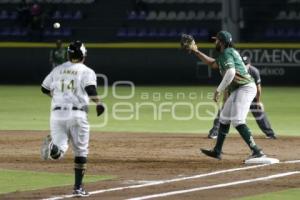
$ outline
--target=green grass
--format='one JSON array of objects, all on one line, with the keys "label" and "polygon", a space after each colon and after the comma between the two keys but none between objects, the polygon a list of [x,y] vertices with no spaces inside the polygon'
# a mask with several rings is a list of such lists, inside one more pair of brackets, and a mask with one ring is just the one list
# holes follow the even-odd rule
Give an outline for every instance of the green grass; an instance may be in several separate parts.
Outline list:
[{"label": "green grass", "polygon": [[[207,133],[211,126],[214,115],[208,115],[209,112],[215,113],[213,106],[201,106],[200,103],[212,103],[212,93],[216,87],[189,86],[164,87],[136,87],[132,98],[124,100],[113,97],[111,88],[109,88],[108,96],[102,100],[108,105],[107,113],[99,118],[95,116],[95,107],[91,105],[89,119],[93,131],[115,131],[138,132],[155,132],[178,133]],[[1,95],[0,100],[1,104],[0,109],[0,130],[49,130],[49,122],[50,98],[42,94],[39,86],[0,86]],[[298,124],[300,120],[299,112],[300,108],[298,101],[300,98],[300,88],[294,87],[264,87],[262,99],[268,116],[275,131],[280,135],[298,135],[300,131]],[[116,91],[118,95],[123,96],[129,95],[132,91],[125,87],[118,87]],[[249,120],[248,123],[253,132],[257,133],[261,133],[254,120]],[[184,120],[176,120],[171,116],[172,107],[177,117],[191,117],[190,119]],[[131,120],[117,120],[113,113],[119,117],[128,118]],[[153,106],[158,110],[163,111],[155,114]],[[174,103],[186,103],[182,105],[174,106]],[[127,113],[122,113],[121,109],[126,109]],[[151,104],[151,106],[141,105],[143,103]],[[199,116],[208,118],[199,120]],[[101,128],[101,124],[107,125]],[[102,92],[101,87],[98,92]],[[121,101],[124,105],[119,105]],[[187,104],[192,104],[189,108]],[[231,129],[233,133],[236,130]],[[158,109],[161,105],[162,109]],[[115,112],[117,108],[119,111]],[[195,114],[192,113],[191,108]]]},{"label": "green grass", "polygon": [[[47,173],[43,172],[20,171],[1,169],[0,172],[0,194],[13,192],[20,191],[27,191],[31,190],[42,189],[52,187],[66,186],[68,185],[73,186],[74,176],[73,174]],[[84,183],[96,182],[98,181],[111,179],[114,177],[108,176],[104,176],[86,175],[84,179]]]},{"label": "green grass", "polygon": [[291,189],[278,192],[270,193],[255,196],[245,197],[246,198],[241,198],[238,200],[298,200],[300,196],[300,188],[296,188],[298,189]]},{"label": "green grass", "polygon": [[[107,106],[107,112],[102,116],[97,118],[94,105],[90,106],[89,120],[93,131],[155,132],[178,133],[202,133],[206,134],[211,127],[213,118],[215,111],[212,106],[205,105],[196,109],[199,104],[212,102],[212,93],[216,87],[209,87],[195,86],[189,87],[185,86],[179,87],[136,87],[132,98],[124,100],[113,97],[111,88],[109,88],[108,96],[103,99]],[[0,130],[49,130],[50,98],[42,94],[39,86],[0,86]],[[275,131],[280,135],[291,135],[298,136],[300,132],[299,124],[300,118],[299,112],[300,106],[298,102],[300,98],[300,88],[294,87],[263,87],[263,100],[267,114]],[[69,185],[73,185],[73,175],[41,173],[4,170],[0,170],[0,193],[5,193],[17,191],[23,191],[56,186]],[[299,189],[295,189],[281,192],[246,198],[242,200],[254,199],[256,200],[265,199],[286,199],[291,200],[300,195]],[[171,113],[173,109],[178,117],[188,117],[191,113],[190,108],[186,105],[191,105],[194,113],[190,119],[186,120],[177,120],[172,117]],[[86,176],[85,182],[92,182],[110,178],[106,176]],[[118,95],[125,96],[131,93],[131,89],[124,87],[118,87],[116,91]],[[262,134],[255,122],[251,119],[248,124],[254,133]],[[115,114],[119,117],[126,117],[131,120],[117,120]],[[146,102],[152,106],[143,106],[138,110],[138,106]],[[182,106],[173,107],[175,103],[186,103]],[[209,119],[198,119],[196,113],[201,117],[205,117]],[[105,126],[99,127],[105,121],[107,122]],[[116,106],[121,103],[124,105],[119,105],[117,113]],[[155,114],[154,110],[163,110]],[[128,113],[123,113],[125,108]],[[98,88],[100,93],[102,88]],[[235,132],[233,128],[231,132]]]}]

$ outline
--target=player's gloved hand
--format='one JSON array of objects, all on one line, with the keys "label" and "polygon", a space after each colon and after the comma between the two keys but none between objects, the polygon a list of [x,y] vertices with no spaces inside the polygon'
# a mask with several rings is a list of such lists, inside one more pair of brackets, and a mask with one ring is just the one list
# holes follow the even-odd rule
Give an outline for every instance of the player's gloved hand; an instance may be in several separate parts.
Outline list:
[{"label": "player's gloved hand", "polygon": [[193,37],[193,36],[187,34],[183,34],[182,33],[181,38],[180,44],[182,49],[188,51],[190,53],[196,51],[197,51],[198,48]]},{"label": "player's gloved hand", "polygon": [[102,115],[104,113],[105,109],[104,105],[101,103],[100,103],[96,105],[96,109],[97,115],[98,116]]}]

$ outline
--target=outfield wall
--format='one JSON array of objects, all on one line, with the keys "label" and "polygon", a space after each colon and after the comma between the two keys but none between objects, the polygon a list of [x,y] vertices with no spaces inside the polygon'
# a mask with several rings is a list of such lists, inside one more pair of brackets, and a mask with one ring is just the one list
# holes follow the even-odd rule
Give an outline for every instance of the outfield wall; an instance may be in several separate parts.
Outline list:
[{"label": "outfield wall", "polygon": [[[178,43],[100,43],[95,44],[86,44],[88,52],[87,64],[93,68],[98,73],[106,74],[110,83],[120,80],[128,80],[132,81],[136,84],[214,84],[221,79],[218,71],[212,71],[200,62],[193,56],[186,53],[180,50]],[[237,44],[237,49],[244,55],[250,56],[255,66],[259,67],[264,85],[300,85],[300,44],[270,44],[262,43],[252,44]],[[54,47],[53,44],[45,43],[8,43],[4,42],[0,43],[1,63],[0,73],[1,75],[0,83],[11,84],[37,84],[41,82],[43,78],[51,69],[48,62],[50,49]],[[213,44],[197,44],[207,53],[213,56]]]}]

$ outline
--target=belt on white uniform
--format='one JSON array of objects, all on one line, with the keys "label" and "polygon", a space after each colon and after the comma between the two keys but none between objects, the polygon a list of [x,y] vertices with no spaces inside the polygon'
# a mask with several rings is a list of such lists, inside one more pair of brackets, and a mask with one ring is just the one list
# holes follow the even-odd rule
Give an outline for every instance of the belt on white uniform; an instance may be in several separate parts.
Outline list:
[{"label": "belt on white uniform", "polygon": [[[82,111],[87,112],[87,107],[85,106],[81,108],[76,107],[72,107],[72,110],[77,111]],[[67,110],[67,108],[66,107],[62,107],[58,106],[59,107],[55,107],[54,106],[53,111],[58,110]]]}]

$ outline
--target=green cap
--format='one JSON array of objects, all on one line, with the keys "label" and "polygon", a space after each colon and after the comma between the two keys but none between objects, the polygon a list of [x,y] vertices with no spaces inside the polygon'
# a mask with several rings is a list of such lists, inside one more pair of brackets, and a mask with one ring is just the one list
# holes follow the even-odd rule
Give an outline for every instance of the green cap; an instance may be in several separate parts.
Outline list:
[{"label": "green cap", "polygon": [[217,38],[221,41],[225,43],[227,43],[227,44],[232,42],[232,37],[231,33],[230,33],[226,31],[222,30],[223,31],[218,32],[216,37],[214,38]]}]

